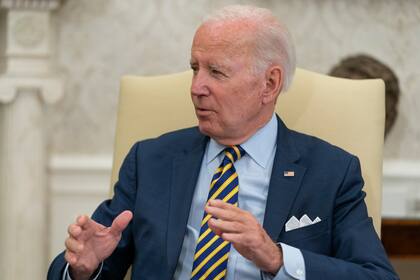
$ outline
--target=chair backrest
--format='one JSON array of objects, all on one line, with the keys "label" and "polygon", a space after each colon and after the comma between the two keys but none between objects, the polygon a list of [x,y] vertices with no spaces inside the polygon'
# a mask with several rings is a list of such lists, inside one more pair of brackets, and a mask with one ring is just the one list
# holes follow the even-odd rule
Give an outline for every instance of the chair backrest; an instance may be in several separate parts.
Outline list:
[{"label": "chair backrest", "polygon": [[[281,94],[278,100],[276,110],[289,128],[319,137],[356,155],[360,158],[365,185],[364,189],[367,194],[366,202],[368,206],[369,215],[373,217],[375,228],[380,236],[381,201],[382,195],[381,181],[382,177],[382,158],[384,135],[385,107],[384,86],[383,80],[353,80],[331,77],[301,69],[297,69],[294,81],[288,92]],[[154,137],[169,131],[196,125],[197,123],[189,93],[192,74],[190,70],[182,73],[151,77],[127,76],[122,78],[120,92],[112,174],[112,185],[116,182],[119,168],[130,147],[138,140]]]}]

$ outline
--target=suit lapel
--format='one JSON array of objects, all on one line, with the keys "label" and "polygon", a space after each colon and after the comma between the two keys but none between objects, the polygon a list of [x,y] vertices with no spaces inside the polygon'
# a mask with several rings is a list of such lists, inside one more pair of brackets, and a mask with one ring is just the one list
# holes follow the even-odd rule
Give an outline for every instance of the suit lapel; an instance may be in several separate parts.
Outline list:
[{"label": "suit lapel", "polygon": [[186,230],[190,209],[195,188],[201,166],[202,159],[204,154],[207,137],[202,136],[196,145],[191,150],[187,150],[173,157],[172,172],[172,177],[170,198],[169,205],[170,203],[169,211],[167,237],[167,249],[168,257],[169,275],[173,275],[178,260]]},{"label": "suit lapel", "polygon": [[[263,226],[271,238],[276,241],[282,230],[283,229],[296,196],[298,194],[306,168],[297,163],[300,157],[299,154],[290,138],[290,131],[278,117],[278,123],[277,146],[270,182],[265,213]],[[295,176],[284,176],[284,171],[293,171]]]}]

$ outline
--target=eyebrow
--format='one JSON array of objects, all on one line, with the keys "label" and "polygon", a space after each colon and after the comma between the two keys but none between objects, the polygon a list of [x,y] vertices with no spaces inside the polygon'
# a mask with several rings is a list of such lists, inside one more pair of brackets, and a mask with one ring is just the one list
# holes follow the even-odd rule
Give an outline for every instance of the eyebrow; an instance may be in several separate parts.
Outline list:
[{"label": "eyebrow", "polygon": [[210,63],[208,64],[209,68],[216,69],[224,69],[224,67],[220,65],[214,63]]},{"label": "eyebrow", "polygon": [[[231,67],[225,65],[211,62],[206,64],[207,67],[213,69],[227,71],[227,72],[231,71]],[[198,62],[195,60],[191,59],[190,62],[190,66],[194,66],[198,65]]]},{"label": "eyebrow", "polygon": [[208,66],[213,69],[221,70],[225,71],[229,71],[232,69],[226,65],[214,63],[209,63]]}]

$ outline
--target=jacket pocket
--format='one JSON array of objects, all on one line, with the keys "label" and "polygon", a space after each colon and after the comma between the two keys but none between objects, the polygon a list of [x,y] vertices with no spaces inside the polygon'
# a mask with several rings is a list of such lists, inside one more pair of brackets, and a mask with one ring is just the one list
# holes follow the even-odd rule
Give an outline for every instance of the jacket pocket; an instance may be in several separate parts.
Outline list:
[{"label": "jacket pocket", "polygon": [[329,222],[328,218],[326,218],[321,221],[317,223],[303,227],[288,231],[283,233],[283,236],[280,238],[281,242],[286,242],[284,243],[300,240],[306,239],[310,238],[315,237],[329,231]]}]

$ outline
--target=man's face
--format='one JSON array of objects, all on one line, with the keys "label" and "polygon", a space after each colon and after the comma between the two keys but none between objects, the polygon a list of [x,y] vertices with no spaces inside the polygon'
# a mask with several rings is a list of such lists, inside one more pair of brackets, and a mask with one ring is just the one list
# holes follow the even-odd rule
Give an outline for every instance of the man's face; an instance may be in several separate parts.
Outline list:
[{"label": "man's face", "polygon": [[191,94],[199,124],[199,128],[201,132],[213,138],[220,143],[225,145],[238,144],[244,141],[264,124],[262,113],[263,109],[262,92],[264,84],[264,74],[253,74],[253,56],[249,43],[240,42],[240,25],[230,24],[226,26],[205,25],[200,27],[196,33],[193,42],[191,53],[191,67],[194,73],[191,88]]}]

